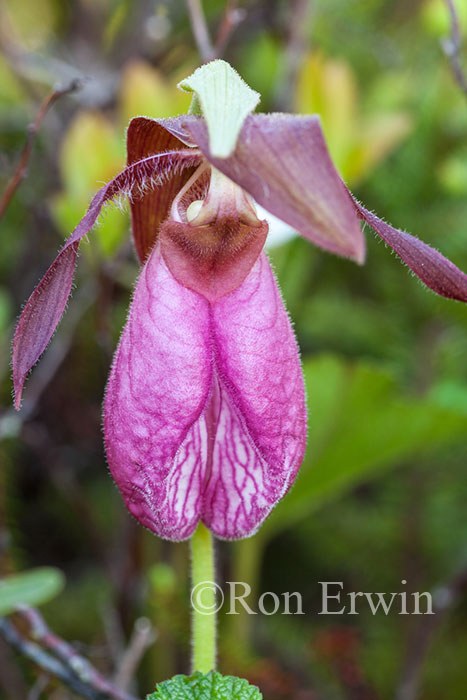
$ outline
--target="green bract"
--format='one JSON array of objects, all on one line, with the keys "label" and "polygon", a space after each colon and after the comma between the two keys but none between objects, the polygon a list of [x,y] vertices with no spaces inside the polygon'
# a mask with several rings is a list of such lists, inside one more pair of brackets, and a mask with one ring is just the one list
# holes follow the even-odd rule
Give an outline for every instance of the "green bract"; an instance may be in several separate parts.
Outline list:
[{"label": "green bract", "polygon": [[223,676],[216,672],[204,674],[198,672],[190,676],[178,675],[173,678],[158,685],[155,692],[147,696],[147,700],[262,700],[263,697],[258,688],[249,684],[246,680],[230,676]]},{"label": "green bract", "polygon": [[36,606],[46,602],[56,596],[62,589],[64,585],[64,578],[62,573],[58,569],[46,567],[43,567],[8,577],[0,580],[0,616],[8,615],[16,610],[20,605],[32,606]]},{"label": "green bract", "polygon": [[260,95],[249,87],[232,67],[226,62],[222,60],[215,60],[198,68],[190,77],[180,82],[179,87],[186,91],[194,93],[192,112],[196,112],[200,109],[206,121],[208,130],[210,150],[214,157],[226,158],[232,154],[235,148],[240,131],[246,118],[256,107],[260,100]]}]

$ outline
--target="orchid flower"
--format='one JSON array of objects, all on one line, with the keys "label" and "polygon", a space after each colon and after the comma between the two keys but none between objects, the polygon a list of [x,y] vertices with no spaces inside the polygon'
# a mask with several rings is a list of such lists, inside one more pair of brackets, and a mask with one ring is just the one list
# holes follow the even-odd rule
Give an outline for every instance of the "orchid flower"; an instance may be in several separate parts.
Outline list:
[{"label": "orchid flower", "polygon": [[444,297],[467,301],[467,276],[438,252],[411,235],[390,226],[353,199],[329,158],[318,117],[283,114],[253,114],[259,98],[224,61],[215,61],[200,68],[180,86],[193,92],[194,113],[160,121],[138,116],[130,122],[127,135],[128,166],[94,196],[89,209],[28,300],[19,320],[13,344],[13,375],[18,409],[26,375],[45,349],[61,317],[70,293],[80,240],[91,230],[104,204],[123,192],[130,198],[134,244],[142,267],[108,382],[104,407],[104,436],[109,467],[130,512],[143,524],[163,538],[178,540],[189,538],[200,520],[218,537],[230,539],[252,535],[293,483],[302,461],[306,442],[305,394],[298,349],[291,324],[263,248],[269,227],[256,216],[255,201],[297,230],[303,237],[327,251],[364,263],[365,247],[360,221],[368,223],[426,285]]}]

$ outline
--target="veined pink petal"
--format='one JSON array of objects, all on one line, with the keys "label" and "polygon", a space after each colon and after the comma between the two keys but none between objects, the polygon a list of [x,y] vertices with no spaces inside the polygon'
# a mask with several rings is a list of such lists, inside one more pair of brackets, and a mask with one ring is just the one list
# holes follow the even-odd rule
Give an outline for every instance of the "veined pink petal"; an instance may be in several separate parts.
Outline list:
[{"label": "veined pink petal", "polygon": [[391,226],[366,209],[354,199],[355,206],[361,218],[369,224],[374,230],[396,253],[421,280],[431,289],[441,296],[467,302],[467,275],[440,253],[414,236],[397,229]]},{"label": "veined pink petal", "polygon": [[212,316],[216,374],[215,403],[217,429],[204,497],[203,522],[219,537],[233,539],[249,536],[255,532],[274,506],[289,489],[303,460],[306,440],[306,413],[304,385],[297,346],[291,325],[267,258],[263,253],[242,285],[213,305]]},{"label": "veined pink petal", "polygon": [[157,245],[142,272],[109,379],[104,408],[104,432],[109,467],[130,511],[138,520],[161,537],[178,541],[189,537],[200,519],[218,536],[229,539],[252,535],[293,481],[303,458],[306,435],[304,389],[296,341],[266,257],[262,254],[241,286],[214,304],[177,282],[168,269]]},{"label": "veined pink petal", "polygon": [[144,525],[162,537],[180,541],[190,536],[202,513],[202,494],[207,451],[207,431],[202,417],[209,395],[212,375],[209,306],[205,299],[177,282],[169,273],[157,244],[142,272],[136,288],[127,323],[116,353],[107,388],[104,411],[104,434],[109,467],[131,513]]},{"label": "veined pink petal", "polygon": [[105,186],[95,195],[87,212],[65,244],[29,298],[20,317],[14,337],[12,355],[13,377],[16,409],[20,406],[22,392],[26,376],[45,349],[63,313],[70,293],[76,261],[79,242],[89,231],[96,221],[103,205],[119,193],[138,196],[140,186],[150,180],[152,188],[157,186],[158,178],[163,178],[165,173],[174,168],[190,167],[199,163],[202,158],[198,151],[185,149],[184,151],[174,151],[145,158],[129,166]]},{"label": "veined pink petal", "polygon": [[[134,198],[130,203],[132,219],[132,230],[136,251],[140,260],[144,262],[153,247],[157,237],[160,224],[166,219],[173,199],[189,179],[195,170],[194,167],[175,168],[165,176],[164,187],[150,188],[140,197]],[[127,133],[127,161],[129,165],[146,157],[168,151],[185,150],[187,145],[181,138],[180,118],[159,120],[155,120],[144,117],[136,117],[130,121]]]},{"label": "veined pink petal", "polygon": [[293,227],[306,238],[322,248],[363,263],[365,255],[365,242],[357,216],[349,200],[344,186],[331,160],[326,146],[318,117],[283,114],[255,114],[247,117],[233,155],[227,159],[211,158],[206,125],[202,119],[191,120],[184,125],[191,132],[199,147],[211,163],[255,198],[258,203]]}]

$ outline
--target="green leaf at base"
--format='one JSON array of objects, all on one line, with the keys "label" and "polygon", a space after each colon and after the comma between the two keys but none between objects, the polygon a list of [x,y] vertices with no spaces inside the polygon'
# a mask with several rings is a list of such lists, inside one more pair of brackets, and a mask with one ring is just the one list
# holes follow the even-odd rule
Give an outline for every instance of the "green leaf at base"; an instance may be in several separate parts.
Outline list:
[{"label": "green leaf at base", "polygon": [[223,676],[215,671],[204,674],[197,672],[191,676],[178,675],[169,680],[158,684],[156,691],[147,696],[147,700],[262,700],[262,695],[257,687],[249,684],[246,680],[230,676]]}]

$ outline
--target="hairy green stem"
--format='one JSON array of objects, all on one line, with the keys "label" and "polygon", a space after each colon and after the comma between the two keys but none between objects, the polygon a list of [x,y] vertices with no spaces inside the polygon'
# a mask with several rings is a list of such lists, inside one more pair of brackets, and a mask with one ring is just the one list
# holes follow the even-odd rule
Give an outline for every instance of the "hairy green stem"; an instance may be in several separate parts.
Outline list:
[{"label": "hairy green stem", "polygon": [[193,535],[191,541],[192,587],[191,597],[192,609],[192,670],[207,673],[215,668],[216,656],[216,598],[213,539],[211,533],[201,522]]}]

